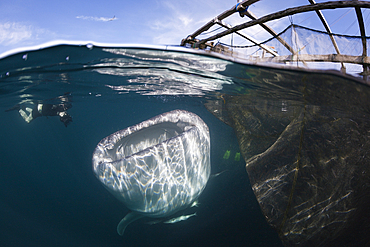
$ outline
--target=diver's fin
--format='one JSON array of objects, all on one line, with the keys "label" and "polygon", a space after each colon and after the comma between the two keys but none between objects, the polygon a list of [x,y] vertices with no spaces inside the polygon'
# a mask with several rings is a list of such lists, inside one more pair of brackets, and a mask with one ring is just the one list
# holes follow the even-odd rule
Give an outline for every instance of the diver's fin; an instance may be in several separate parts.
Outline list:
[{"label": "diver's fin", "polygon": [[[25,110],[21,109],[20,108],[19,113],[24,120],[28,123],[30,123],[33,119],[32,113],[32,109],[30,108],[25,108]],[[28,114],[26,112],[27,110]]]},{"label": "diver's fin", "polygon": [[118,234],[122,236],[123,235],[125,230],[128,225],[134,221],[143,217],[145,216],[138,214],[134,212],[130,212],[120,221],[117,227],[117,230]]}]

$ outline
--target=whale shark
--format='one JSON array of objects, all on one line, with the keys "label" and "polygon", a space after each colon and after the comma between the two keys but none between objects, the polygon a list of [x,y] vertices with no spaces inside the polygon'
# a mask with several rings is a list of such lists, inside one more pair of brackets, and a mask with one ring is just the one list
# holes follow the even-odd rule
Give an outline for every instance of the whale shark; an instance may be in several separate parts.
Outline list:
[{"label": "whale shark", "polygon": [[94,151],[92,160],[94,173],[107,190],[125,205],[131,211],[118,224],[117,229],[118,235],[123,235],[127,226],[134,221],[142,217],[161,218],[167,217],[187,208],[196,202],[205,187],[210,176],[210,137],[208,127],[200,117],[193,113],[183,110],[176,110],[164,113],[125,129],[116,132],[106,137],[99,142]]}]

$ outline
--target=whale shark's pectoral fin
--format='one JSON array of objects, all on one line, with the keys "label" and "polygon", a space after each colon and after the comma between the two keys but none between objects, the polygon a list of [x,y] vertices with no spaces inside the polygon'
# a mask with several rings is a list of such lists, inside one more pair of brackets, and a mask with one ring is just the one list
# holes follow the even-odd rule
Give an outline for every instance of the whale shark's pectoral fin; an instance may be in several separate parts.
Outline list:
[{"label": "whale shark's pectoral fin", "polygon": [[145,216],[138,214],[134,212],[130,212],[120,221],[117,227],[117,230],[118,234],[122,236],[123,235],[125,230],[128,225],[136,220],[141,218]]}]

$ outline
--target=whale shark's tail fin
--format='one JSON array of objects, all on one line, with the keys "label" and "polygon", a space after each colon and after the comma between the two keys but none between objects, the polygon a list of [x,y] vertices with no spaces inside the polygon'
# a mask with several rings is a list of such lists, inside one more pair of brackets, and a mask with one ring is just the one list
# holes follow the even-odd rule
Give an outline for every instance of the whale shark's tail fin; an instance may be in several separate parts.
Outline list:
[{"label": "whale shark's tail fin", "polygon": [[134,212],[130,212],[120,221],[117,227],[117,230],[118,234],[122,236],[123,235],[125,230],[128,225],[136,220],[141,218],[145,216],[138,214]]}]

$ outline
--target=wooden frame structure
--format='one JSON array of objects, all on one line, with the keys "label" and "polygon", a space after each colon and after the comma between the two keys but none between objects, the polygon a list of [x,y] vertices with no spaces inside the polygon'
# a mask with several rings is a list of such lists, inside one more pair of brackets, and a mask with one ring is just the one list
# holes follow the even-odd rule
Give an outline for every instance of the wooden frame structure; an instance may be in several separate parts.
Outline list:
[{"label": "wooden frame structure", "polygon": [[[345,73],[346,69],[344,63],[360,64],[363,68],[362,76],[366,79],[370,73],[370,60],[367,54],[368,50],[367,45],[367,40],[361,8],[365,8],[370,9],[370,1],[333,1],[317,3],[313,0],[308,0],[309,4],[280,11],[258,18],[247,8],[260,0],[244,0],[216,17],[187,37],[181,41],[181,46],[186,46],[198,49],[208,49],[212,51],[224,53],[228,55],[233,55],[228,48],[221,45],[214,45],[214,41],[227,35],[236,34],[258,46],[266,53],[270,53],[269,57],[258,58],[255,62],[275,62],[282,63],[299,61],[305,64],[308,62],[337,62],[341,63],[341,71]],[[300,54],[296,51],[271,28],[265,23],[270,21],[293,15],[312,11],[316,12],[330,38],[336,53],[327,55]],[[340,50],[328,24],[321,10],[330,9],[337,9],[339,8],[354,8],[356,13],[362,41],[362,56],[357,56],[341,54]],[[291,54],[287,56],[279,56],[275,51],[242,33],[240,31],[244,29],[249,28],[256,25],[259,25],[279,41]],[[222,20],[238,12],[241,17],[248,16],[251,20],[235,26],[231,26],[224,23]],[[208,30],[214,25],[218,25],[227,29],[216,34],[203,39],[196,39],[199,35]]]}]

